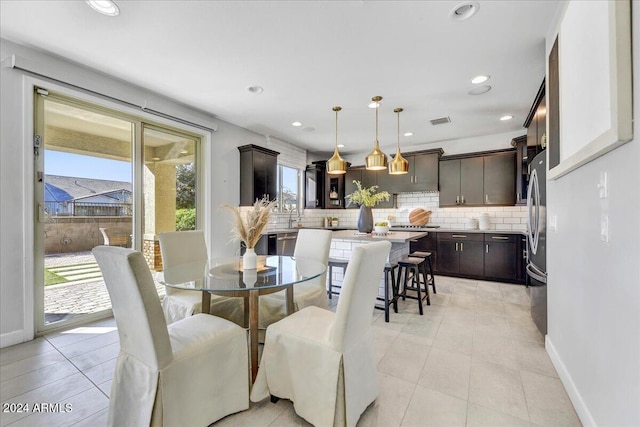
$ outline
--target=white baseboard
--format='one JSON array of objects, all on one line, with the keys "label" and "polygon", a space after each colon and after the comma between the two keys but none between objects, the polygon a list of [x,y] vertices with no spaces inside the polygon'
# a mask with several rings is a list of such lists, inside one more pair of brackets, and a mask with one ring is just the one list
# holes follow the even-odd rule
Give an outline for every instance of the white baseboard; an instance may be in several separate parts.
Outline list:
[{"label": "white baseboard", "polygon": [[580,420],[585,427],[596,427],[597,425],[580,394],[567,369],[561,359],[548,335],[545,336],[545,347],[550,358],[558,374],[560,379],[563,384]]},{"label": "white baseboard", "polygon": [[24,330],[16,330],[18,331],[7,332],[9,333],[0,334],[0,348],[2,348],[10,346],[21,343],[25,341],[25,334]]}]

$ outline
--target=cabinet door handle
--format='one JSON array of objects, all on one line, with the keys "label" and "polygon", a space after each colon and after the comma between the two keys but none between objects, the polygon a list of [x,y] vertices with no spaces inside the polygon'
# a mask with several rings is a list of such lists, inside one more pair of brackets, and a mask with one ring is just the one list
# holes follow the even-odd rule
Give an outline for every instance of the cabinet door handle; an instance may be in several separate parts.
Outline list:
[{"label": "cabinet door handle", "polygon": [[456,197],[456,204],[459,204],[460,202],[460,197],[458,194]]},{"label": "cabinet door handle", "polygon": [[465,235],[453,234],[452,237],[455,238],[467,238],[467,236]]},{"label": "cabinet door handle", "polygon": [[501,236],[492,236],[492,239],[501,240],[509,240],[509,237]]},{"label": "cabinet door handle", "polygon": [[461,197],[461,204],[464,204],[465,203],[463,194]]},{"label": "cabinet door handle", "polygon": [[489,251],[489,245],[488,244],[484,245],[486,246],[486,252],[488,255]]},{"label": "cabinet door handle", "polygon": [[460,243],[460,251],[463,251],[463,243]]},{"label": "cabinet door handle", "polygon": [[485,203],[489,204],[487,203],[489,203],[489,199],[488,194],[485,194]]},{"label": "cabinet door handle", "polygon": [[517,202],[520,202],[521,200],[521,195],[518,191],[517,196]]},{"label": "cabinet door handle", "polygon": [[459,243],[457,241],[455,244],[455,251],[458,251],[458,247]]}]

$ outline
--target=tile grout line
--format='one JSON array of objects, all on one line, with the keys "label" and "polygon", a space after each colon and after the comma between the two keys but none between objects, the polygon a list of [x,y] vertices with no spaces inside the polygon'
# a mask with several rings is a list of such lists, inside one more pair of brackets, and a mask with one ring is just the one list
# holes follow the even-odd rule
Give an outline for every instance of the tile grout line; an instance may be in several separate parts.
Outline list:
[{"label": "tile grout line", "polygon": [[109,396],[92,380],[86,375],[84,371],[77,366],[73,361],[64,354],[52,343],[47,339],[46,334],[44,337],[55,349],[57,351],[75,368],[101,393],[109,400]]}]

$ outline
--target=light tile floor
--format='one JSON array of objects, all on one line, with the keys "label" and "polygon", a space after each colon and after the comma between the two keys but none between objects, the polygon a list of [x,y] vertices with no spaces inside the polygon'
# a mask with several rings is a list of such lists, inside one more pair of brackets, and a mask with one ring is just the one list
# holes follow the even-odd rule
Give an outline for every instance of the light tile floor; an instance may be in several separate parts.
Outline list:
[{"label": "light tile floor", "polygon": [[[436,276],[438,294],[432,296],[432,305],[426,308],[424,316],[418,315],[416,300],[400,301],[399,314],[391,313],[390,323],[385,323],[382,311],[376,310],[373,315],[376,359],[378,363],[379,397],[363,414],[358,426],[579,426],[580,422],[564,389],[544,349],[543,338],[534,326],[529,313],[528,298],[523,286]],[[0,412],[0,425],[25,426],[106,426],[109,391],[119,345],[114,319],[106,319],[86,326],[44,336],[33,341],[0,350],[0,399],[4,410],[6,402],[19,404],[52,403],[71,404],[71,412],[39,413]],[[282,399],[275,405],[268,400],[252,405],[249,410],[229,416],[217,422],[215,426],[286,426],[309,425],[296,415],[291,402]],[[329,303],[334,311],[338,300],[335,296]]]}]

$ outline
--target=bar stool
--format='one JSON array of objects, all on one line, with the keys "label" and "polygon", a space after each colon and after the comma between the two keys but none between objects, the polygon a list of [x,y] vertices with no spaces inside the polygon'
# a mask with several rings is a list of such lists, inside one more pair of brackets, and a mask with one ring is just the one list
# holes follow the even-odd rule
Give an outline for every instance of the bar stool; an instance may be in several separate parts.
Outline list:
[{"label": "bar stool", "polygon": [[[392,262],[394,263],[386,263],[384,270],[385,279],[384,288],[384,298],[378,297],[377,296],[377,300],[385,302],[383,307],[376,305],[375,308],[385,310],[385,322],[389,323],[389,306],[393,303],[395,313],[398,313],[397,300],[399,296],[398,293],[398,283],[396,280],[395,271],[398,267],[398,263]],[[392,299],[389,298],[389,277],[391,278]]]},{"label": "bar stool", "polygon": [[[427,305],[430,305],[430,300],[428,287],[426,281],[422,281],[424,287],[425,297],[422,296],[420,287],[421,283],[420,278],[420,272],[426,280],[426,259],[417,257],[405,256],[398,261],[399,268],[398,275],[398,284],[404,272],[403,291],[399,294],[403,299],[408,298],[418,300],[420,315],[423,315],[422,299],[426,299]],[[406,295],[407,290],[417,291],[417,296]],[[409,273],[412,273],[411,280],[413,285],[408,287],[407,283],[409,279]]]},{"label": "bar stool", "polygon": [[333,289],[334,287],[340,289],[341,289],[341,286],[335,285],[332,284],[333,275],[332,273],[334,267],[339,267],[343,269],[343,276],[348,264],[348,260],[329,258],[328,263],[329,270],[328,273],[329,276],[328,291],[327,291],[329,299],[332,299],[332,294],[339,295],[339,292],[334,292]]},{"label": "bar stool", "polygon": [[426,277],[425,278],[427,281],[427,284],[432,286],[434,295],[437,293],[435,283],[435,278],[433,273],[432,262],[431,260],[432,256],[432,252],[418,251],[414,251],[408,256],[414,257],[425,258],[427,262],[426,266],[430,275],[430,279],[427,280]]}]

